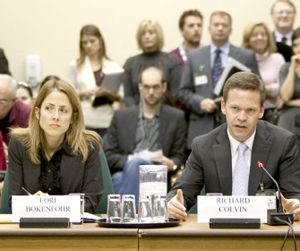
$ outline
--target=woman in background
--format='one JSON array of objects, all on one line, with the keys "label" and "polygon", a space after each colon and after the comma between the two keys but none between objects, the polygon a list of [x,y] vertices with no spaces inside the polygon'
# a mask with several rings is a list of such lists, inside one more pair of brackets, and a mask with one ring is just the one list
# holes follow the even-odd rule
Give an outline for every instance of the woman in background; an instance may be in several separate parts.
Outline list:
[{"label": "woman in background", "polygon": [[[84,114],[84,118],[86,127],[99,133],[103,137],[106,133],[108,127],[109,127],[114,111],[112,104],[115,101],[120,101],[122,94],[121,87],[119,93],[110,91],[110,90],[102,86],[101,83],[104,78],[104,71],[109,70],[107,71],[119,70],[121,69],[118,64],[110,60],[107,55],[104,39],[99,29],[93,25],[85,25],[80,32],[80,41],[79,45],[80,51],[80,56],[77,60],[70,63],[68,76],[71,83],[75,88],[80,98]],[[94,103],[95,97],[101,98],[102,102],[99,104]]]},{"label": "woman in background", "polygon": [[163,71],[164,75],[164,80],[167,84],[168,89],[166,102],[175,106],[175,97],[180,84],[181,72],[181,63],[177,56],[171,53],[166,53],[161,51],[164,44],[164,41],[162,29],[160,25],[156,20],[150,19],[143,19],[139,25],[136,35],[139,49],[143,50],[142,54],[137,55],[130,58],[125,62],[124,68],[125,72],[123,81],[125,94],[125,102],[126,106],[131,106],[139,104],[140,95],[138,85],[140,81],[140,74],[145,69],[152,66],[156,67]]},{"label": "woman in background", "polygon": [[11,131],[12,136],[8,147],[9,163],[8,173],[9,173],[8,185],[9,205],[11,202],[11,195],[24,195],[23,187],[32,194],[37,195],[66,195],[70,193],[85,193],[85,211],[94,213],[103,191],[102,173],[99,154],[102,141],[100,137],[97,133],[84,129],[83,115],[80,101],[76,92],[72,86],[65,82],[60,80],[58,81],[50,80],[41,88],[35,101],[30,116],[28,128],[16,128]]},{"label": "woman in background", "polygon": [[299,128],[295,128],[300,124],[297,118],[299,118],[300,110],[300,27],[293,32],[292,38],[292,44],[293,56],[291,57],[291,61],[283,65],[280,70],[280,82],[281,86],[280,93],[285,105],[278,122],[278,125],[298,135],[299,137]]},{"label": "woman in background", "polygon": [[28,83],[22,82],[18,82],[16,94],[16,98],[20,100],[27,105],[31,107],[32,107],[33,103],[33,94],[31,88],[26,84]]},{"label": "woman in background", "polygon": [[258,63],[259,71],[261,78],[265,85],[266,95],[264,119],[271,123],[276,124],[279,115],[277,109],[282,108],[283,102],[280,98],[280,93],[279,74],[280,68],[285,62],[284,57],[280,54],[276,52],[276,47],[271,36],[271,34],[266,24],[262,23],[251,23],[245,28],[243,38],[243,42],[242,47],[250,49],[255,52],[256,59]]}]

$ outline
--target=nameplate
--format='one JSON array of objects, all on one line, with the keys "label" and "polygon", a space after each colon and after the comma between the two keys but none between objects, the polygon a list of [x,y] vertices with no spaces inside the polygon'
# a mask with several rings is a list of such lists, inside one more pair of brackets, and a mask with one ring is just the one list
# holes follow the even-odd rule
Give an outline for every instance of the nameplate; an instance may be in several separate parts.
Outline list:
[{"label": "nameplate", "polygon": [[210,218],[260,218],[262,223],[267,223],[267,209],[276,209],[276,201],[275,196],[244,196],[246,197],[238,196],[197,196],[197,206],[198,222],[207,223],[209,222]]},{"label": "nameplate", "polygon": [[12,196],[12,222],[19,222],[21,217],[22,218],[69,218],[71,222],[81,222],[81,215],[80,196],[35,196],[21,195]]}]

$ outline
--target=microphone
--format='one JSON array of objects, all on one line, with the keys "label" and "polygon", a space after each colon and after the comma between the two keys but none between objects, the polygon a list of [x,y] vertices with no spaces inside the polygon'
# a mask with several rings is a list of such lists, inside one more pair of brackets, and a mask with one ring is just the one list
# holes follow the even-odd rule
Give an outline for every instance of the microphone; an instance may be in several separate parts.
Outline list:
[{"label": "microphone", "polygon": [[259,168],[263,170],[271,179],[276,186],[277,187],[279,204],[277,209],[276,212],[273,212],[273,210],[268,210],[268,216],[267,223],[270,225],[286,225],[279,221],[280,220],[288,221],[292,223],[293,223],[293,214],[291,213],[286,213],[284,212],[281,200],[281,193],[280,188],[277,182],[272,176],[265,168],[262,162],[258,161],[257,163],[258,167]]}]

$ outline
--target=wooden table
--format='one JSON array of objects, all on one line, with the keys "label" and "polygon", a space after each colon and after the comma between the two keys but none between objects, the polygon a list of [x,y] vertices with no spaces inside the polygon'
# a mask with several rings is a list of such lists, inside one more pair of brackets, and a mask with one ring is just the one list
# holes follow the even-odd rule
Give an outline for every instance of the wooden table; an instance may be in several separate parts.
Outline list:
[{"label": "wooden table", "polygon": [[[172,251],[181,250],[208,250],[212,251],[217,250],[280,250],[288,226],[269,226],[265,224],[261,224],[261,229],[210,229],[208,224],[197,223],[197,215],[189,215],[186,222],[182,222],[177,227],[141,229],[133,228],[106,228],[100,227],[95,223],[88,223],[81,225],[73,225],[68,229],[20,229],[18,224],[0,224],[0,250],[20,250],[25,251],[38,250],[59,250],[63,251],[72,250],[90,251],[103,250],[163,250],[168,250]],[[300,247],[300,222],[295,222],[293,225],[298,241],[298,250]],[[291,235],[288,239],[284,250],[294,250],[294,249]]]},{"label": "wooden table", "polygon": [[[208,224],[201,223],[197,223],[197,215],[189,215],[187,221],[180,223],[180,226],[171,228],[147,229],[140,229],[139,248],[140,251],[151,250],[173,251],[180,250],[209,250],[211,251],[218,250],[280,250],[283,240],[288,228],[287,226],[270,226],[265,224],[261,224],[261,229],[210,229]],[[298,241],[298,250],[300,247],[300,222],[295,222],[293,225]],[[294,246],[291,235],[286,242],[284,250],[294,250]]]},{"label": "wooden table", "polygon": [[19,224],[0,224],[0,250],[11,251],[16,250],[29,251],[33,250],[37,251],[44,250],[42,251],[59,250],[64,251],[73,250],[71,251],[78,250],[84,251],[89,250],[93,251],[102,250],[117,250],[134,251],[138,250],[138,229],[122,229],[104,228],[98,227],[96,223],[88,223],[81,225],[72,225],[71,228],[65,229],[57,229],[53,228],[49,229],[31,229],[19,228]]}]

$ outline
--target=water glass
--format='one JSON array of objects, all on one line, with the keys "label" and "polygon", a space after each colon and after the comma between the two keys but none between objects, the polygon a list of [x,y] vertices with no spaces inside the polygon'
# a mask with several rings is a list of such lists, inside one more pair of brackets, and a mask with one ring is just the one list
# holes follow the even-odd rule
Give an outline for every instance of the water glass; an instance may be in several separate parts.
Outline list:
[{"label": "water glass", "polygon": [[166,194],[154,194],[152,199],[153,201],[152,207],[153,213],[153,222],[168,222],[168,217],[167,202],[167,198]]},{"label": "water glass", "polygon": [[126,194],[122,196],[122,222],[125,223],[135,222],[136,221],[135,196],[130,194]]},{"label": "water glass", "polygon": [[121,196],[118,194],[110,194],[109,196],[108,194],[107,207],[107,222],[114,223],[120,223],[121,221]]},{"label": "water glass", "polygon": [[138,221],[141,222],[146,223],[150,223],[153,221],[152,210],[151,195],[140,195],[139,198],[138,219]]}]

